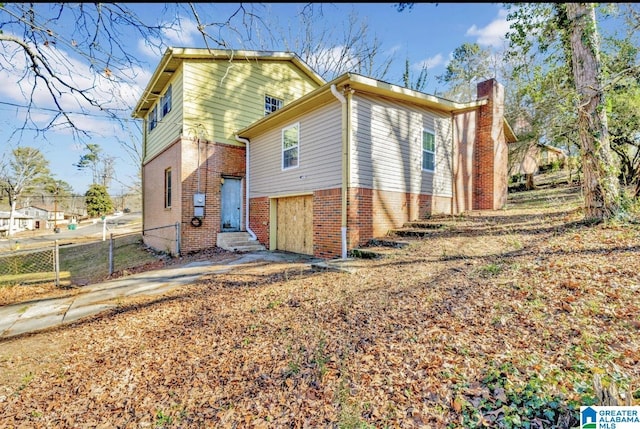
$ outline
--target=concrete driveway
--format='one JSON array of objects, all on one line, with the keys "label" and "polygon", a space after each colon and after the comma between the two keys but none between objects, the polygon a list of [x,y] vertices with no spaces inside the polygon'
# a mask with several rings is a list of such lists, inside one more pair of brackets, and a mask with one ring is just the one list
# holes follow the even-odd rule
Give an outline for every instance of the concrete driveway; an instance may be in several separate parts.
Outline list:
[{"label": "concrete driveway", "polygon": [[122,304],[122,300],[128,297],[158,295],[182,285],[192,283],[204,275],[225,273],[260,262],[303,264],[322,269],[341,269],[339,261],[330,262],[301,255],[264,251],[234,255],[233,259],[222,263],[215,263],[208,261],[193,262],[182,266],[160,269],[83,287],[82,292],[73,296],[32,301],[0,307],[0,339],[45,329],[70,323],[86,317],[94,315]]}]

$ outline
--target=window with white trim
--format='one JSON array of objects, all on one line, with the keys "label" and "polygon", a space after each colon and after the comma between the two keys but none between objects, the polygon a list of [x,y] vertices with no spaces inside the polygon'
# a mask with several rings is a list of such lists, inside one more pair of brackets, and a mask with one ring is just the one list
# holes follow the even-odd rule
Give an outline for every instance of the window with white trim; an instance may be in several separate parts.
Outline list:
[{"label": "window with white trim", "polygon": [[283,104],[283,100],[267,95],[265,95],[265,116],[266,116],[273,112],[282,108]]},{"label": "window with white trim", "polygon": [[435,133],[432,131],[423,129],[422,138],[422,170],[427,171],[435,171]]},{"label": "window with white trim", "polygon": [[298,167],[299,159],[299,122],[282,130],[282,170]]},{"label": "window with white trim", "polygon": [[162,97],[161,101],[162,111],[162,117],[166,116],[171,110],[172,104],[172,85],[169,85],[168,89]]},{"label": "window with white trim", "polygon": [[157,123],[157,106],[158,105],[154,106],[149,115],[148,120],[148,126],[149,132],[153,130],[156,127]]}]

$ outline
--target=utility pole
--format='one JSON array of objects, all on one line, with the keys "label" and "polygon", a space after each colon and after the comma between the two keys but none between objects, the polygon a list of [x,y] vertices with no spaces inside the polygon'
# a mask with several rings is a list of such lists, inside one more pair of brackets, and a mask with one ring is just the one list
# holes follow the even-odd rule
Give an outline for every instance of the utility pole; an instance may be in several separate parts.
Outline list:
[{"label": "utility pole", "polygon": [[58,198],[59,187],[56,183],[56,186],[54,192],[54,232],[56,233],[60,232],[57,225],[57,221],[58,205],[57,206]]}]

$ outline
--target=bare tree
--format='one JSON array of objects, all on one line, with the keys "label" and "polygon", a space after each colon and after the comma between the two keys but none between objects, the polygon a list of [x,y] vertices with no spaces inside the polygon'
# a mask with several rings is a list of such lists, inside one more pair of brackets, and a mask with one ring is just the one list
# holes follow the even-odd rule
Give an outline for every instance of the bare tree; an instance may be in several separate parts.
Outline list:
[{"label": "bare tree", "polygon": [[[131,109],[115,96],[120,91],[111,91],[115,86],[131,83],[141,69],[141,64],[137,57],[128,49],[129,41],[120,37],[133,29],[150,44],[162,39],[162,32],[174,24],[152,25],[148,24],[125,5],[80,3],[76,4],[0,3],[0,27],[4,28],[0,35],[0,69],[13,77],[26,102],[20,107],[26,109],[22,125],[15,132],[27,130],[43,133],[49,130],[71,129],[76,137],[89,135],[89,130],[80,123],[88,115],[101,115],[107,118],[118,119]],[[45,121],[41,120],[42,109],[50,115]],[[74,31],[67,31],[70,23],[74,25]]]},{"label": "bare tree", "polygon": [[97,144],[91,143],[86,144],[86,152],[81,156],[79,162],[73,165],[79,170],[91,169],[92,177],[92,184],[100,184],[107,189],[114,178],[114,166],[115,158],[104,154],[101,147]]},{"label": "bare tree", "polygon": [[0,164],[0,190],[8,197],[10,208],[10,214],[8,230],[8,235],[12,236],[14,232],[14,222],[18,199],[22,196],[24,192],[40,183],[41,184],[51,180],[49,171],[48,162],[39,150],[31,147],[18,147],[11,151],[11,156]]},{"label": "bare tree", "polygon": [[418,76],[412,79],[410,63],[408,57],[405,61],[405,70],[403,74],[403,83],[404,87],[414,90],[422,92],[428,81],[428,68],[426,64],[422,64]]},{"label": "bare tree", "polygon": [[[126,137],[118,139],[124,150],[140,165],[141,146],[139,126],[131,120],[130,115],[133,105],[139,96],[140,85],[136,80],[144,76],[148,65],[141,60],[136,44],[131,41],[139,38],[142,45],[159,53],[170,44],[170,36],[180,35],[194,20],[206,46],[212,48],[238,48],[251,40],[254,27],[260,25],[258,15],[252,11],[263,7],[239,4],[227,17],[212,13],[203,13],[203,8],[215,6],[208,4],[168,3],[162,6],[160,22],[152,21],[147,15],[135,13],[135,5],[123,3],[0,3],[0,77],[13,92],[14,97],[4,97],[0,104],[15,109],[20,122],[12,131],[10,139],[18,142],[35,137],[46,139],[51,132],[70,132],[76,141],[86,145],[95,134],[95,121],[107,120],[120,125]],[[214,17],[212,21],[201,21],[201,16]]]},{"label": "bare tree", "polygon": [[371,35],[366,20],[361,20],[355,12],[351,12],[341,32],[336,28],[336,24],[323,19],[323,6],[330,6],[319,4],[307,4],[298,15],[301,33],[295,35],[281,30],[283,43],[286,49],[295,52],[313,69],[326,80],[330,80],[346,72],[352,72],[379,79],[385,78],[394,59],[393,55],[387,54],[382,51],[382,44],[376,35]]}]

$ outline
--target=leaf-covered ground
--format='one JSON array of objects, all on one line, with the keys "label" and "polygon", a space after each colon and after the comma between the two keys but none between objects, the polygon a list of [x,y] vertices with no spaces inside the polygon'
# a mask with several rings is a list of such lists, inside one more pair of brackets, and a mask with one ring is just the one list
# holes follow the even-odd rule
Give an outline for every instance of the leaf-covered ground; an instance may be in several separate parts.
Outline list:
[{"label": "leaf-covered ground", "polygon": [[578,406],[594,403],[593,376],[600,375],[604,384],[636,397],[631,402],[640,406],[640,228],[637,224],[616,222],[592,226],[582,223],[578,188],[556,188],[512,195],[508,209],[438,220],[444,225],[425,238],[409,239],[410,246],[385,253],[383,258],[360,261],[357,273],[313,271],[302,265],[259,266],[211,277],[158,298],[123,303],[116,311],[71,326],[0,343],[0,427],[170,427],[359,428],[578,427]]}]

